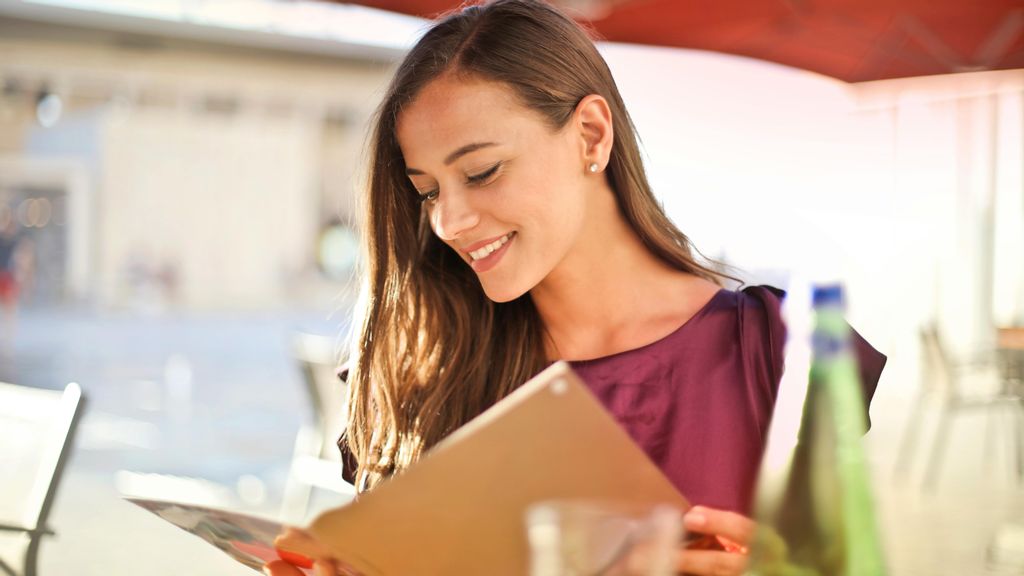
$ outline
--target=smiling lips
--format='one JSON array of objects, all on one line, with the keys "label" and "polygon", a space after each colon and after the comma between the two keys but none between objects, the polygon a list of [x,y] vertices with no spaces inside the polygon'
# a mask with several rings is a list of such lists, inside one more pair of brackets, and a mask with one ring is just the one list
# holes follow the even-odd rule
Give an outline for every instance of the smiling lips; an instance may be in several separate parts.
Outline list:
[{"label": "smiling lips", "polygon": [[515,237],[516,233],[513,231],[497,239],[474,250],[468,252],[471,267],[478,273],[486,272],[496,266],[506,251],[510,241]]},{"label": "smiling lips", "polygon": [[486,258],[499,249],[509,241],[516,232],[511,232],[476,250],[468,252],[473,262]]}]

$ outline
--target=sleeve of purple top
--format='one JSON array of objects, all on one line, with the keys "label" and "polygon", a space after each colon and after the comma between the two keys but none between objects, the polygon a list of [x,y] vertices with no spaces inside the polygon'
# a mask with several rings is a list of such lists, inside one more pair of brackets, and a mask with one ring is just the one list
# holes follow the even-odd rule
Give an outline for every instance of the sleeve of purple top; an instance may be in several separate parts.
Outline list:
[{"label": "sleeve of purple top", "polygon": [[[785,295],[785,291],[769,286],[752,286],[742,291],[761,300],[767,315],[767,329],[770,351],[770,365],[764,368],[769,371],[774,388],[769,396],[774,399],[777,394],[777,386],[781,379],[782,370],[784,366],[784,345],[786,341],[786,330],[781,311],[781,305]],[[871,426],[869,408],[882,372],[887,361],[887,357],[878,351],[851,327],[852,337],[859,369],[867,426]]]}]

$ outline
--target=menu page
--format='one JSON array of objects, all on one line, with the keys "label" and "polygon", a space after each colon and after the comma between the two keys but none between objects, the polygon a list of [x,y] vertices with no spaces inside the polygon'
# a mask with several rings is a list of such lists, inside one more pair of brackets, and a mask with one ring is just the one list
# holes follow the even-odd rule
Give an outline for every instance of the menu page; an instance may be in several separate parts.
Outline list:
[{"label": "menu page", "polygon": [[306,559],[291,553],[277,550],[273,545],[275,537],[282,532],[283,525],[273,521],[244,514],[181,503],[146,499],[126,498],[131,502],[213,545],[244,565],[260,572],[266,562],[281,559],[288,561],[310,575],[314,574]]}]

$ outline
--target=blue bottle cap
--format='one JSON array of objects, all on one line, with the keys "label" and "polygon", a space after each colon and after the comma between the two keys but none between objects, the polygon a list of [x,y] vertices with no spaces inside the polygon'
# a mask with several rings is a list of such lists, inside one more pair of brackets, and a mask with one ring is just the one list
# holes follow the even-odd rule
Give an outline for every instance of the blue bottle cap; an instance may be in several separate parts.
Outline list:
[{"label": "blue bottle cap", "polygon": [[812,303],[813,307],[825,306],[829,305],[843,307],[845,302],[843,286],[840,284],[831,284],[827,285],[815,286],[813,290]]}]

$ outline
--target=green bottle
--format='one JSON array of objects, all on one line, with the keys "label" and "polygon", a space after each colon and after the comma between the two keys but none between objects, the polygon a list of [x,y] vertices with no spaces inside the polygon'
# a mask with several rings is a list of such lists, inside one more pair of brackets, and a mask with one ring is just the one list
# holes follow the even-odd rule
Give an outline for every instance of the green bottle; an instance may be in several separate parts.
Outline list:
[{"label": "green bottle", "polygon": [[[849,327],[844,318],[844,299],[841,285],[817,287],[813,292],[813,325],[787,301],[787,376],[783,378],[759,479],[755,516],[760,525],[752,550],[750,573],[762,576],[883,576],[886,572],[871,490],[871,481],[861,439],[867,428],[858,368]],[[799,427],[792,425],[799,418]]]}]

